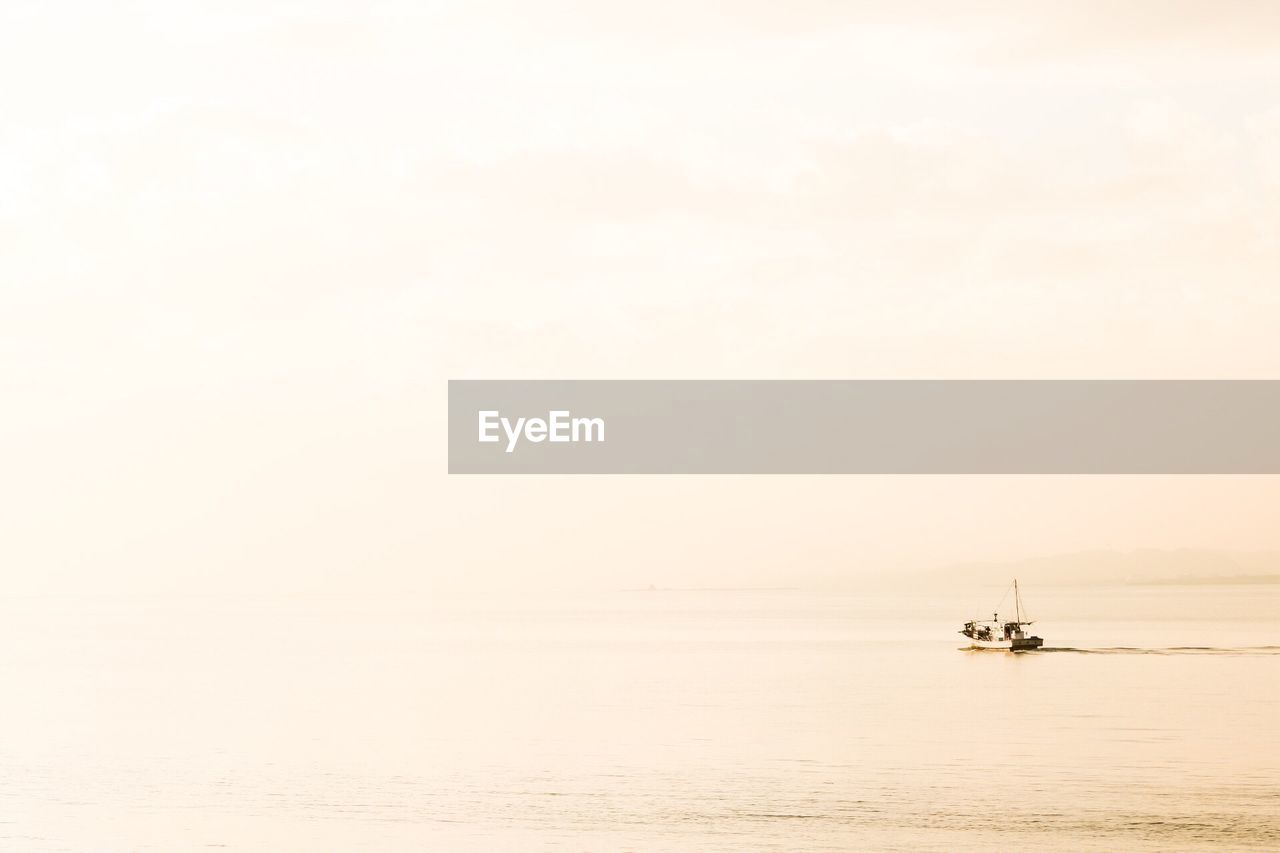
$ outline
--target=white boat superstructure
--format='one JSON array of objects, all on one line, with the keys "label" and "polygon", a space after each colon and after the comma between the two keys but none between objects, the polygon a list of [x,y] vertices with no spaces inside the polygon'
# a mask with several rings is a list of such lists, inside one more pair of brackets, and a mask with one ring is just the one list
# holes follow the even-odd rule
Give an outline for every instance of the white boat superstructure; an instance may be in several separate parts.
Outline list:
[{"label": "white boat superstructure", "polygon": [[1034,623],[1031,619],[1023,619],[1025,612],[1020,597],[1016,578],[1012,586],[1015,604],[1015,619],[1002,621],[997,613],[993,613],[993,620],[969,620],[959,632],[971,640],[970,648],[1015,651],[1035,650],[1041,648],[1044,642],[1042,638],[1030,635],[1025,629]]}]

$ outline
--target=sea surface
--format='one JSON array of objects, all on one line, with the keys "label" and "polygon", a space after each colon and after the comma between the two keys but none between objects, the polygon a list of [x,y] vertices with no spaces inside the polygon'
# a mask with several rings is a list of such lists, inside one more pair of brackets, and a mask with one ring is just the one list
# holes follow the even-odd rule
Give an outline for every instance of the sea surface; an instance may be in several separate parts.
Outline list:
[{"label": "sea surface", "polygon": [[1280,585],[1023,589],[1046,650],[1032,653],[962,651],[961,621],[988,615],[1001,588],[831,595],[807,591],[642,591],[595,594],[351,601],[342,599],[138,600],[65,597],[8,599],[0,610],[0,849],[21,851],[762,850],[1280,850]]}]

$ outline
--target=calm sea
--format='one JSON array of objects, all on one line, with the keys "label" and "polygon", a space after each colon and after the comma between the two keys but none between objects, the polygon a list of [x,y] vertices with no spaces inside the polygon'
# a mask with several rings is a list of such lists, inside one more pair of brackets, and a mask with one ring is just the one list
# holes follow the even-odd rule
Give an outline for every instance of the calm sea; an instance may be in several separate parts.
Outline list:
[{"label": "calm sea", "polygon": [[8,600],[0,627],[0,849],[21,851],[616,850],[1160,850],[1280,849],[1280,586],[1023,589],[1049,650],[1027,654],[960,651],[959,622],[989,612],[1001,589],[838,596],[803,592],[623,592],[593,596],[349,602],[332,599],[191,602],[56,598]]}]

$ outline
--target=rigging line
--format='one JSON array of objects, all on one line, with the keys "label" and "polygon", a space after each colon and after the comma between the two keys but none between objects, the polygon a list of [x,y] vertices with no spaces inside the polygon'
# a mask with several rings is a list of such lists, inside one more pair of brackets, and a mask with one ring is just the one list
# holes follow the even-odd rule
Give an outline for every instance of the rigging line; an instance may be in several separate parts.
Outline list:
[{"label": "rigging line", "polygon": [[1026,610],[1025,606],[1021,603],[1020,590],[1017,594],[1017,604],[1020,614],[1018,618],[1029,624],[1034,621],[1030,619],[1030,615]]},{"label": "rigging line", "polygon": [[997,615],[1003,603],[1007,598],[1009,593],[1014,587],[1013,582],[1006,589],[995,609],[995,613]]}]

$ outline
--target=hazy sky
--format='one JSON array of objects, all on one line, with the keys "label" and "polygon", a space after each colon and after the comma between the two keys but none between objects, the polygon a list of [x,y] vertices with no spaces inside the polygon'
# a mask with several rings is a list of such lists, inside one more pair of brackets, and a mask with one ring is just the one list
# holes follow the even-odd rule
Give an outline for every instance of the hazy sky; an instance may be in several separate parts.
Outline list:
[{"label": "hazy sky", "polygon": [[768,583],[851,577],[870,569],[1101,547],[1280,547],[1274,520],[1280,485],[1274,478],[863,478],[450,480],[443,473],[446,378],[1280,377],[1280,50],[1280,6],[1267,3],[879,4],[831,3],[166,3],[4,3],[0,20],[0,436],[0,569],[9,590],[429,590],[450,586]]}]

